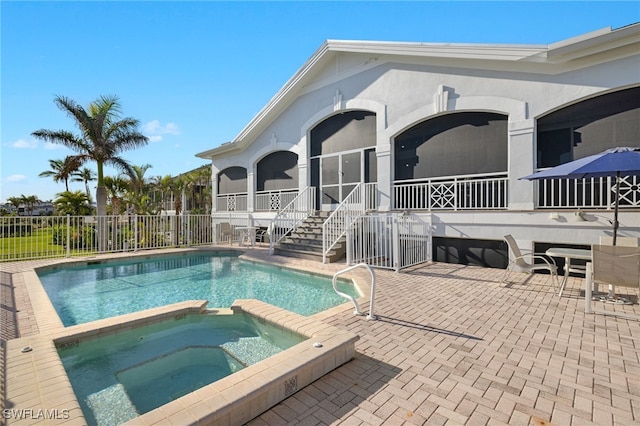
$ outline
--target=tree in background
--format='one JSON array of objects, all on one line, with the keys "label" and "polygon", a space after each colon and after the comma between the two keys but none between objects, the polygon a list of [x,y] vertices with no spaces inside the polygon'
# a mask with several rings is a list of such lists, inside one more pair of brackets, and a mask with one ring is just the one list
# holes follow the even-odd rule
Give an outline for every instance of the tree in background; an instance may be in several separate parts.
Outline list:
[{"label": "tree in background", "polygon": [[72,181],[77,182],[84,182],[85,188],[85,192],[90,203],[92,199],[89,187],[89,182],[96,180],[96,173],[92,170],[86,167],[82,167],[84,168],[80,169],[73,173]]},{"label": "tree in background", "polygon": [[104,183],[107,194],[110,201],[111,213],[113,215],[118,215],[122,213],[123,206],[122,202],[126,195],[130,189],[130,181],[122,177],[116,177],[106,176],[104,179]]},{"label": "tree in background", "polygon": [[65,183],[65,190],[69,192],[68,182],[80,166],[80,160],[75,156],[68,156],[61,160],[49,160],[50,170],[43,171],[39,175],[39,177],[52,177],[53,181],[57,183],[61,181]]},{"label": "tree in background", "polygon": [[205,213],[209,213],[211,209],[211,170],[210,166],[204,166],[182,175],[184,182],[184,187],[187,198],[187,204],[186,209],[191,213],[200,214]]},{"label": "tree in background", "polygon": [[42,202],[41,201],[36,195],[34,195],[26,196],[21,194],[20,199],[20,203],[25,206],[25,209],[27,213],[27,215],[31,216],[35,206],[36,205]]},{"label": "tree in background", "polygon": [[22,197],[8,197],[7,200],[8,203],[12,205],[15,209],[16,213],[22,203]]},{"label": "tree in background", "polygon": [[[127,174],[133,179],[135,174],[131,166],[120,154],[124,151],[144,146],[148,143],[148,138],[137,131],[139,120],[131,118],[120,119],[120,106],[119,99],[114,96],[102,96],[88,105],[87,110],[69,98],[56,96],[53,101],[60,109],[64,111],[74,120],[81,133],[77,135],[65,130],[54,130],[40,129],[31,134],[36,138],[49,142],[63,145],[77,152],[81,165],[89,161],[95,161],[97,165],[97,186],[96,191],[97,213],[99,218],[106,216],[107,196],[104,181],[104,165],[111,165]],[[100,235],[98,239],[98,250],[103,251],[106,247],[107,235]]]},{"label": "tree in background", "polygon": [[135,176],[131,181],[131,192],[128,194],[127,201],[131,203],[137,214],[148,214],[152,208],[150,200],[150,193],[152,182],[150,178],[145,178],[144,175],[148,169],[153,168],[149,163],[141,166],[134,165],[132,166]]},{"label": "tree in background", "polygon": [[89,199],[85,193],[79,190],[74,192],[68,191],[56,194],[56,198],[53,203],[55,207],[57,214],[62,215],[83,216],[91,214],[92,210]]}]

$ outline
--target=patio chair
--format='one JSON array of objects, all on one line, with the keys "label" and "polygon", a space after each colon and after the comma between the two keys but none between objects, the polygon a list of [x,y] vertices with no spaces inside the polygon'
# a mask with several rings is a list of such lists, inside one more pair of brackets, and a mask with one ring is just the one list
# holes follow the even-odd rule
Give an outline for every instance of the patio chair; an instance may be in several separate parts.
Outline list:
[{"label": "patio chair", "polygon": [[[627,314],[607,311],[592,311],[591,306],[591,289],[592,281],[599,284],[606,284],[631,288],[640,291],[640,247],[615,246],[601,245],[592,245],[592,265],[589,265],[592,270],[592,274],[589,274],[586,281],[585,302],[586,306],[584,310],[588,313],[594,312],[613,315],[628,316]],[[633,316],[634,319],[640,319],[640,317]]]},{"label": "patio chair", "polygon": [[[503,284],[507,279],[511,272],[522,272],[530,274],[538,270],[547,270],[552,276],[552,284],[556,293],[558,281],[557,267],[554,260],[543,253],[527,253],[523,254],[517,245],[512,235],[505,235],[504,238],[512,255],[511,259],[505,271],[502,282]],[[542,263],[535,263],[536,260],[542,260]]]},{"label": "patio chair", "polygon": [[[616,246],[635,247],[639,247],[640,243],[639,239],[635,237],[618,237],[616,242]],[[601,236],[599,240],[599,244],[602,245],[613,246],[613,237]],[[615,285],[609,285],[609,290],[608,295],[603,299],[615,299]],[[598,288],[598,284],[596,282],[595,286],[596,290]]]},{"label": "patio chair", "polygon": [[[617,237],[616,246],[636,247],[640,246],[640,242],[638,238],[634,237]],[[605,237],[601,236],[599,240],[599,245],[613,245],[613,237]]]},{"label": "patio chair", "polygon": [[227,237],[230,245],[232,244],[232,239],[233,233],[231,225],[229,222],[221,222],[219,225],[219,242],[225,240],[225,236]]},{"label": "patio chair", "polygon": [[270,241],[270,232],[273,226],[272,224],[268,224],[270,225],[267,227],[260,227],[256,232],[256,242],[260,243],[261,246],[262,244],[263,243],[269,243]]}]

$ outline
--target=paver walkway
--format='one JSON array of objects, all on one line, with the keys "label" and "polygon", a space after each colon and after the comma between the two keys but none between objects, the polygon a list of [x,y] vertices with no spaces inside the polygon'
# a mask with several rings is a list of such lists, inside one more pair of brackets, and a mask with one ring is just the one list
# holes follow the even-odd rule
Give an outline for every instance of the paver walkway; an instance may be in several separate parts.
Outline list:
[{"label": "paver walkway", "polygon": [[[502,285],[503,270],[436,263],[413,268],[399,273],[377,270],[376,322],[353,315],[353,307],[345,307],[343,312],[323,317],[324,322],[360,334],[355,358],[251,421],[250,426],[295,424],[306,425],[377,425],[416,424],[487,425],[501,424],[520,425],[640,425],[640,321],[584,313],[583,283],[582,279],[571,279],[561,299],[554,295],[548,275],[512,275],[509,283]],[[345,265],[323,265],[312,262],[267,255],[263,249],[246,252],[246,257],[317,272],[333,273]],[[595,302],[597,307],[640,315],[636,294],[631,293],[634,306],[616,306]],[[13,282],[14,293],[20,294],[20,283]],[[18,317],[18,330],[23,325]],[[27,314],[22,322],[30,322]]]}]

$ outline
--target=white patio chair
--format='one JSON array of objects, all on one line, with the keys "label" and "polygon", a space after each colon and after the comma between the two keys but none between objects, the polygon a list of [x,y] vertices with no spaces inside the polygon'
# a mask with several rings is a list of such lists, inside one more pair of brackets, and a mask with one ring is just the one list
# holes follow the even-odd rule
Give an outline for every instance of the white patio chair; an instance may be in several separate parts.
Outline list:
[{"label": "white patio chair", "polygon": [[[505,235],[504,239],[507,243],[512,255],[511,259],[505,271],[503,278],[502,283],[506,282],[511,272],[522,272],[531,274],[537,270],[548,270],[552,276],[552,283],[555,292],[558,292],[558,280],[557,267],[554,260],[543,253],[527,253],[523,254],[517,245],[514,238],[510,235]],[[538,258],[544,262],[542,263],[534,263]]]},{"label": "white patio chair", "polygon": [[223,222],[219,224],[219,239],[218,243],[225,240],[225,236],[227,237],[230,245],[232,244],[233,237],[233,233],[231,225],[229,222]]},{"label": "white patio chair", "polygon": [[[592,264],[588,267],[592,270],[592,274],[588,274],[586,282],[585,297],[585,312],[590,313],[601,313],[610,315],[629,316],[628,314],[605,311],[593,311],[591,308],[591,290],[592,282],[600,284],[606,284],[631,288],[640,292],[640,247],[615,246],[601,245],[592,245]],[[640,317],[632,316],[635,319],[640,319]]]},{"label": "white patio chair", "polygon": [[[616,246],[635,247],[640,247],[640,239],[633,237],[617,237],[616,242]],[[602,245],[613,246],[613,237],[601,236],[599,239],[599,244]],[[606,297],[607,299],[611,299],[615,298],[615,286],[610,284],[608,294]],[[597,282],[595,288],[599,288]]]}]

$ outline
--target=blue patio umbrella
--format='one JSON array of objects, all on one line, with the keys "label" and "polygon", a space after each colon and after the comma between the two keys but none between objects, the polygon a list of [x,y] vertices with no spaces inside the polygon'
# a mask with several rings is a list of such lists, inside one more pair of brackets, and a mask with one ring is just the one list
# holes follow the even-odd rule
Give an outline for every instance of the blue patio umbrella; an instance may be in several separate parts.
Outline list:
[{"label": "blue patio umbrella", "polygon": [[530,180],[553,179],[577,179],[595,177],[616,177],[616,183],[614,209],[613,234],[613,245],[616,245],[617,230],[619,225],[618,220],[619,195],[620,179],[621,176],[640,176],[640,147],[619,147],[609,149],[601,153],[589,156],[560,165],[555,167],[520,178]]}]

